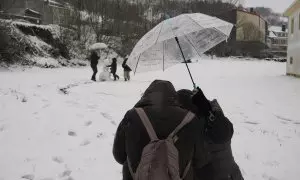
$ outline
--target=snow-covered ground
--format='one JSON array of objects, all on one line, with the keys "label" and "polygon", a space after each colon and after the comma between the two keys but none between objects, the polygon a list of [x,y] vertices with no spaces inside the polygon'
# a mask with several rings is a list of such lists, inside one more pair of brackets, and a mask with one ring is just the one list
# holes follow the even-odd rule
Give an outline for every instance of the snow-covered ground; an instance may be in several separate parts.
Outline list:
[{"label": "snow-covered ground", "polygon": [[[115,131],[125,112],[132,107],[152,80],[156,78],[171,80],[177,89],[186,88],[191,88],[191,83],[184,65],[182,64],[171,68],[164,72],[149,72],[136,75],[131,82],[90,82],[91,70],[87,68],[34,69],[7,71],[0,72],[0,180],[15,180],[23,178],[38,180],[78,180],[121,179],[121,166],[115,163],[111,151]],[[300,144],[300,79],[285,76],[285,63],[268,62],[264,61],[220,60],[202,60],[197,63],[191,64],[191,69],[197,83],[210,98],[217,98],[222,106],[226,114],[234,124],[235,132],[232,144],[235,157],[242,170],[246,180],[299,180]]]}]

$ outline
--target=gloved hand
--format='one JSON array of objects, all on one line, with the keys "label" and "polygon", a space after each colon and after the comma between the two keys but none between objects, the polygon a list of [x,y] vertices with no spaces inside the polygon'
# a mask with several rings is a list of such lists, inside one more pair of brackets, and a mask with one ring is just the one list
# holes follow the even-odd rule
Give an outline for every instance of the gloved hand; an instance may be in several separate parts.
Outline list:
[{"label": "gloved hand", "polygon": [[192,96],[192,100],[193,104],[194,104],[198,107],[199,111],[199,113],[200,113],[205,116],[207,117],[210,116],[212,109],[211,105],[209,101],[205,96],[202,90],[198,87],[196,87],[193,92],[195,94]]}]

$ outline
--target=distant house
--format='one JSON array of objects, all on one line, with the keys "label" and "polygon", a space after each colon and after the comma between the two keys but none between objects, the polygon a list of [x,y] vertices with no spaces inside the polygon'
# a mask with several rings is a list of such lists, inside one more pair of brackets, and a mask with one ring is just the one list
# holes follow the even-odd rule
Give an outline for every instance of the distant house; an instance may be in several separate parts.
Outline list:
[{"label": "distant house", "polygon": [[67,22],[70,21],[71,17],[71,9],[64,1],[60,0],[15,0],[11,1],[1,1],[0,3],[0,7],[1,7],[0,11],[4,11],[2,13],[2,18],[21,19],[29,20],[34,23],[43,24],[62,24]]},{"label": "distant house", "polygon": [[288,29],[287,31],[286,25],[282,25],[282,27],[278,26],[270,26],[268,30],[268,37],[267,41],[268,47],[268,51],[267,49],[268,54],[272,56],[273,57],[277,56],[278,57],[286,57],[287,53],[288,39]]},{"label": "distant house", "polygon": [[262,51],[266,48],[267,42],[267,30],[268,25],[266,21],[257,13],[252,10],[248,11],[244,9],[234,9],[229,11],[218,14],[217,17],[224,20],[234,24],[235,25],[232,31],[231,35],[226,44],[223,43],[218,50],[222,49],[221,52],[224,55],[228,54],[233,55],[252,56],[256,57],[260,57]]},{"label": "distant house", "polygon": [[287,74],[290,75],[300,76],[300,0],[295,0],[293,4],[285,11],[284,15],[288,17],[289,17],[289,26],[288,45],[288,53],[287,70]]}]

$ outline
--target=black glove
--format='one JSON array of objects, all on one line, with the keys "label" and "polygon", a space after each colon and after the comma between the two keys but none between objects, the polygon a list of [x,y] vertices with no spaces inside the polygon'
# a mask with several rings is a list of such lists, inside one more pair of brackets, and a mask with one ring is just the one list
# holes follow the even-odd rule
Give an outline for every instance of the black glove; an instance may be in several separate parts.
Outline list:
[{"label": "black glove", "polygon": [[192,96],[192,100],[193,104],[195,104],[198,108],[200,114],[205,116],[208,117],[210,116],[212,109],[211,105],[209,101],[205,96],[202,90],[198,87],[194,90],[194,95]]},{"label": "black glove", "polygon": [[230,141],[233,135],[233,126],[232,124],[227,117],[225,117],[223,112],[217,100],[214,100],[210,102],[212,108],[212,112],[207,121],[206,132],[206,137],[214,143],[217,144],[222,144],[227,142]]}]

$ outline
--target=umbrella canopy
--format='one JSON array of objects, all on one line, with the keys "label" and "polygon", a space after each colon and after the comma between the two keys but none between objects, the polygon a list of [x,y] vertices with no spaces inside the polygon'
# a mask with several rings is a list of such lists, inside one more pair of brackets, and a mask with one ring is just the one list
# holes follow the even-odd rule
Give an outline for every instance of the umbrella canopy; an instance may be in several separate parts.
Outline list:
[{"label": "umbrella canopy", "polygon": [[89,47],[90,52],[91,51],[103,49],[109,48],[108,47],[105,43],[96,43],[92,45]]},{"label": "umbrella canopy", "polygon": [[163,69],[163,70],[175,64],[183,61],[183,56],[185,59],[190,59],[198,57],[202,54],[228,38],[231,32],[233,26],[232,24],[214,17],[199,13],[192,14],[183,14],[173,18],[168,19],[162,22],[155,27],[141,38],[134,48],[128,60],[128,65],[136,72]]}]

